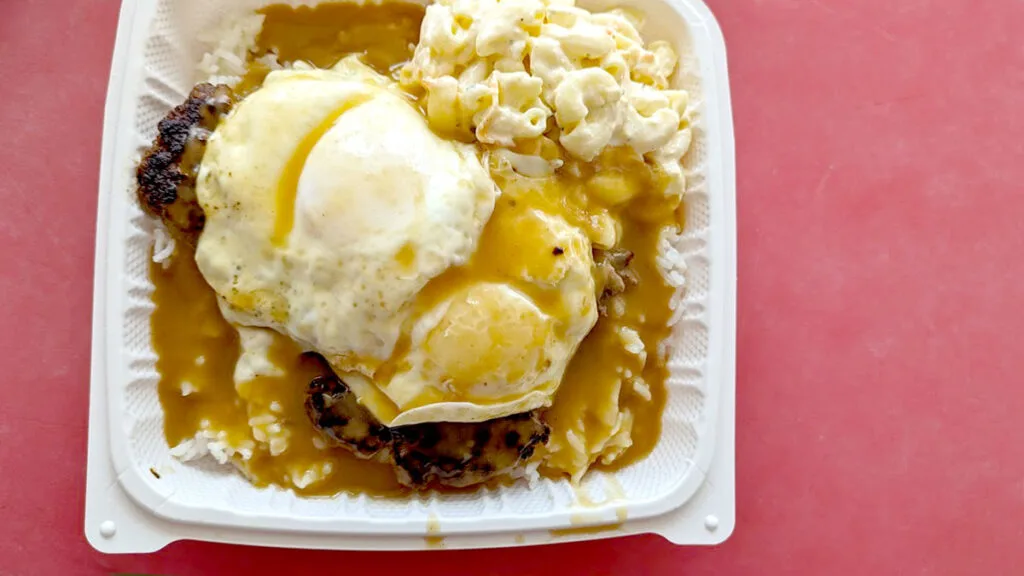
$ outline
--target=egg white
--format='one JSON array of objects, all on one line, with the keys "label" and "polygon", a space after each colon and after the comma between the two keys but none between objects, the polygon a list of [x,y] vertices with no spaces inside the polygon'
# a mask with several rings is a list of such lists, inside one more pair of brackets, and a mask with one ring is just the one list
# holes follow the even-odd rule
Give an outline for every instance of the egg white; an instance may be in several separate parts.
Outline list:
[{"label": "egg white", "polygon": [[432,421],[479,421],[549,405],[573,352],[597,319],[590,244],[585,234],[556,216],[523,210],[492,218],[499,192],[471,146],[444,140],[431,132],[421,114],[383,78],[348,58],[333,70],[275,71],[220,124],[209,141],[198,177],[197,195],[208,219],[195,251],[201,273],[218,294],[225,317],[238,325],[270,327],[323,355],[376,417],[389,426]]}]

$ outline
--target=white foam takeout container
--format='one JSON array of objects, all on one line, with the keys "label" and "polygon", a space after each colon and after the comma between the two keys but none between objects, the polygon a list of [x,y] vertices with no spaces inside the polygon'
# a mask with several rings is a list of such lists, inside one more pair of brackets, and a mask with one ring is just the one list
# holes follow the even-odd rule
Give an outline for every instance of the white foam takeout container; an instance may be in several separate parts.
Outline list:
[{"label": "white foam takeout container", "polygon": [[[677,246],[686,262],[686,290],[671,343],[669,395],[660,442],[647,459],[612,474],[589,473],[579,488],[544,479],[531,489],[522,482],[513,487],[467,494],[415,495],[400,501],[348,496],[307,500],[282,489],[256,489],[231,469],[205,461],[182,464],[171,457],[162,435],[163,417],[156,391],[158,377],[149,335],[150,289],[147,273],[153,227],[136,206],[133,193],[134,164],[155,133],[156,122],[185,96],[196,79],[195,66],[205,49],[196,38],[198,30],[211,25],[227,11],[257,8],[259,0],[135,0],[122,3],[105,112],[97,224],[85,533],[89,542],[100,551],[118,553],[154,551],[176,540],[187,539],[289,547],[337,549],[401,549],[498,547],[656,533],[678,544],[716,544],[726,539],[734,527],[735,299],[736,234],[734,145],[724,40],[712,14],[700,0],[581,1],[590,10],[629,6],[647,14],[644,38],[671,40],[682,56],[679,84],[691,90],[699,104],[693,149],[684,162],[690,174],[687,195],[687,229]],[[608,530],[570,530],[608,525]]]}]

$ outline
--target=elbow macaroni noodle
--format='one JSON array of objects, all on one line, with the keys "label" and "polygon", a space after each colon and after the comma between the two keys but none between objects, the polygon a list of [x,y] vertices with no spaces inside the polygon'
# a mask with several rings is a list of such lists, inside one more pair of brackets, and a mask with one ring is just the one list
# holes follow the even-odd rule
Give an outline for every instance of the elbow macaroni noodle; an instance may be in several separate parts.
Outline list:
[{"label": "elbow macaroni noodle", "polygon": [[610,146],[630,147],[667,176],[666,195],[681,195],[685,185],[679,161],[689,148],[690,135],[687,92],[668,88],[678,57],[665,41],[645,45],[630,14],[620,10],[594,14],[573,5],[573,0],[440,0],[427,8],[416,53],[400,74],[405,87],[423,90],[429,123],[437,130],[509,149],[521,142],[545,136],[557,140],[570,156],[589,163]]}]

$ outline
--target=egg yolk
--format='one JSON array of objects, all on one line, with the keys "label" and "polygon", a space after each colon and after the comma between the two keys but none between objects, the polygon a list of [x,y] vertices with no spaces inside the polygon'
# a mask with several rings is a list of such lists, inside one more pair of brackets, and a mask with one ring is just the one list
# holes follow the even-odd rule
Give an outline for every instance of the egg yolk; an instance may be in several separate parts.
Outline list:
[{"label": "egg yolk", "polygon": [[451,401],[492,401],[522,392],[518,385],[541,370],[548,341],[553,331],[553,318],[544,315],[528,300],[495,284],[482,284],[470,288],[464,296],[453,303],[442,320],[426,339],[424,349],[441,374],[441,380],[451,387]]}]

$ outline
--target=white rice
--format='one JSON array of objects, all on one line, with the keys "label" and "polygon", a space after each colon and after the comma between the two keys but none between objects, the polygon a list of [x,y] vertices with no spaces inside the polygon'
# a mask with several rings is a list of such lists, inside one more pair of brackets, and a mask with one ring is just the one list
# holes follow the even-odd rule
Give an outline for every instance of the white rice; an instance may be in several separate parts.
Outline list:
[{"label": "white rice", "polygon": [[638,376],[632,379],[631,383],[634,394],[635,393],[646,401],[651,401],[652,397],[652,393],[649,385],[643,378]]},{"label": "white rice", "polygon": [[236,455],[246,461],[251,458],[255,447],[251,442],[245,443],[241,446],[232,446],[228,443],[226,432],[212,430],[208,422],[204,422],[200,430],[196,432],[193,438],[184,440],[170,450],[171,455],[181,461],[189,461],[201,458],[207,455],[211,456],[221,464],[228,464]]},{"label": "white rice", "polygon": [[[244,15],[226,18],[217,26],[205,31],[198,36],[199,41],[211,47],[203,56],[197,67],[200,77],[210,82],[227,84],[233,86],[238,83],[245,74],[249,53],[256,48],[256,39],[262,27],[265,16],[261,14],[250,13]],[[270,60],[276,63],[275,57]]]},{"label": "white rice", "polygon": [[[680,305],[685,295],[685,289],[687,265],[683,256],[676,247],[681,242],[682,234],[667,227],[662,233],[658,244],[659,252],[656,258],[656,263],[667,284],[676,289],[669,303],[673,313],[668,323],[670,327],[678,323],[684,312],[684,307]],[[665,342],[663,342],[659,353],[663,352]]]},{"label": "white rice", "polygon": [[[619,413],[614,427],[610,436],[600,448],[599,457],[600,462],[604,464],[611,464],[621,456],[632,444],[631,432],[633,427],[633,414],[627,407]],[[573,481],[578,483],[579,479],[574,475]],[[579,475],[582,477],[582,470]]]},{"label": "white rice", "polygon": [[513,479],[524,479],[527,483],[529,488],[534,488],[540,480],[540,476],[538,469],[541,463],[540,459],[536,459],[529,462],[520,468],[513,469],[508,475]]},{"label": "white rice", "polygon": [[681,234],[670,228],[665,228],[662,233],[658,244],[659,250],[656,259],[660,271],[668,284],[676,289],[676,303],[681,295],[685,283],[685,273],[687,268],[682,254],[675,247],[680,242]]},{"label": "white rice", "polygon": [[619,337],[625,351],[636,357],[640,360],[641,365],[646,364],[647,356],[644,343],[636,330],[627,326],[620,326],[617,330]]},{"label": "white rice", "polygon": [[329,462],[315,463],[304,469],[293,467],[290,471],[290,478],[294,486],[300,489],[308,487],[326,477],[330,475],[333,470],[333,465]]},{"label": "white rice", "polygon": [[165,269],[169,266],[171,257],[175,249],[175,242],[173,238],[162,222],[156,222],[154,229],[154,239],[153,254],[152,258],[153,262],[160,264]]},{"label": "white rice", "polygon": [[198,390],[192,382],[187,380],[183,380],[180,385],[180,390],[183,397],[189,396]]}]

